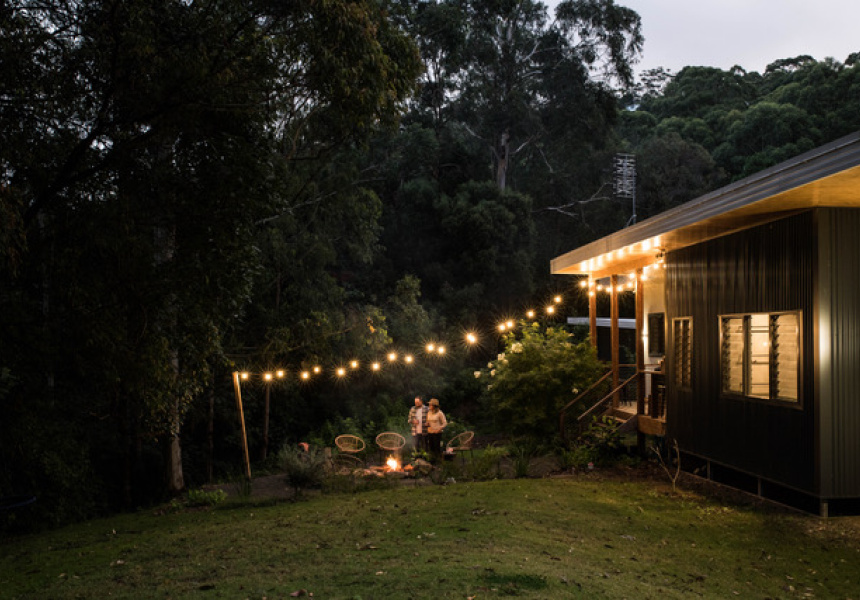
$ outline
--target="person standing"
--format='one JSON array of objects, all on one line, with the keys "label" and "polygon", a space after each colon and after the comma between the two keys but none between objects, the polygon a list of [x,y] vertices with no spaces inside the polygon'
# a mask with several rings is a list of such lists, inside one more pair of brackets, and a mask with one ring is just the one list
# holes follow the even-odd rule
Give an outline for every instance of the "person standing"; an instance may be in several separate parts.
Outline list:
[{"label": "person standing", "polygon": [[435,462],[441,457],[441,441],[442,433],[447,425],[447,420],[444,414],[440,409],[438,399],[432,398],[429,403],[429,409],[426,420],[427,426],[427,439],[428,449]]},{"label": "person standing", "polygon": [[427,428],[427,408],[424,404],[420,396],[416,396],[414,400],[414,406],[409,409],[408,421],[411,427],[414,450],[419,451],[426,450],[427,446],[426,442]]}]

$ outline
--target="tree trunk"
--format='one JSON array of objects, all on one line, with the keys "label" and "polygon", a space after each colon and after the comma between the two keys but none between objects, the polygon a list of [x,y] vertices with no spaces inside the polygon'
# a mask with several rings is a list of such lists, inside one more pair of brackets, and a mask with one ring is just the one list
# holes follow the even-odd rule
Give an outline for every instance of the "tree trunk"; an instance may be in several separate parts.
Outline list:
[{"label": "tree trunk", "polygon": [[496,152],[496,157],[497,161],[496,168],[496,179],[498,188],[503,192],[506,187],[506,178],[508,166],[510,149],[510,136],[507,130],[501,134],[499,145]]}]

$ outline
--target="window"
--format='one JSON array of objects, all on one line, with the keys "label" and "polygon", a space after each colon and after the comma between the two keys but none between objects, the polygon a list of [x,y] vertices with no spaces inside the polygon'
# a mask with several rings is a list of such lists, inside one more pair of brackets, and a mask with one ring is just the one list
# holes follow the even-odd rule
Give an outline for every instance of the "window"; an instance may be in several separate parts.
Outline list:
[{"label": "window", "polygon": [[755,398],[795,402],[799,401],[800,312],[783,313],[761,313],[721,317],[721,388],[723,393]]},{"label": "window", "polygon": [[664,313],[650,313],[648,316],[648,352],[649,356],[661,356],[665,355],[665,317]]},{"label": "window", "polygon": [[674,365],[674,383],[680,388],[691,389],[692,363],[692,318],[673,318]]}]

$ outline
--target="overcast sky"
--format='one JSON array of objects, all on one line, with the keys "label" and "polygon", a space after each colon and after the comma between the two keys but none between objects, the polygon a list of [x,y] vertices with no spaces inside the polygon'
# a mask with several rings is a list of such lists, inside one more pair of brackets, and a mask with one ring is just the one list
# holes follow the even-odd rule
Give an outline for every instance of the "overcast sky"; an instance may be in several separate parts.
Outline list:
[{"label": "overcast sky", "polygon": [[[640,15],[645,39],[644,52],[640,62],[636,67],[637,72],[662,65],[675,72],[686,66],[712,66],[727,70],[737,64],[749,71],[763,72],[767,65],[778,59],[808,54],[819,61],[831,56],[841,63],[853,52],[860,52],[860,0],[616,0],[617,4],[631,8]],[[549,0],[548,4],[553,7],[558,0]]]}]

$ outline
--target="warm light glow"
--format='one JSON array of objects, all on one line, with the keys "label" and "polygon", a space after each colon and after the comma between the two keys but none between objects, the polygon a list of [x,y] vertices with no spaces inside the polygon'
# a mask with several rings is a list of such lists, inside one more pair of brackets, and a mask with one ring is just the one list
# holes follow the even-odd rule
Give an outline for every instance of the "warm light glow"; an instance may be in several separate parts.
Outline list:
[{"label": "warm light glow", "polygon": [[528,319],[533,319],[535,316],[535,311],[533,310],[528,310],[526,314]]},{"label": "warm light glow", "polygon": [[380,363],[376,362],[372,363],[371,367],[373,371],[377,371],[380,370]]},{"label": "warm light glow", "polygon": [[285,377],[285,371],[283,370],[277,370],[276,373],[276,377],[281,379]]},{"label": "warm light glow", "polygon": [[560,295],[556,295],[554,298],[554,302],[559,305],[562,301],[562,297]]},{"label": "warm light glow", "polygon": [[640,278],[643,282],[648,280],[648,277],[646,273],[644,271]]},{"label": "warm light glow", "polygon": [[650,240],[646,240],[642,242],[642,250],[648,252],[651,248],[651,242]]},{"label": "warm light glow", "polygon": [[400,466],[399,461],[398,463],[397,459],[392,456],[387,459],[386,464],[389,470],[394,471],[395,471],[399,470]]},{"label": "warm light glow", "polygon": [[431,353],[435,351],[435,345],[432,343],[428,343],[426,346],[426,351],[429,353]]},{"label": "warm light glow", "polygon": [[268,382],[269,380],[270,382],[273,378],[273,374],[269,372],[265,372],[263,376],[263,379]]},{"label": "warm light glow", "polygon": [[589,296],[591,297],[595,296],[595,291],[591,290],[593,291],[589,291]]},{"label": "warm light glow", "polygon": [[394,352],[390,352],[387,357],[389,361],[389,362],[393,362],[397,360],[397,354]]},{"label": "warm light glow", "polygon": [[509,320],[504,324],[506,325],[508,329],[513,329],[514,327],[514,321],[510,320]]},{"label": "warm light glow", "polygon": [[408,364],[412,364],[414,360],[414,358],[411,354],[407,354],[406,356],[405,354],[404,361]]},{"label": "warm light glow", "polygon": [[357,369],[359,366],[359,362],[356,360],[352,360],[350,363],[350,367],[353,369]]},{"label": "warm light glow", "polygon": [[320,366],[315,366],[313,367],[313,371],[315,374],[319,374],[321,371],[322,370]]},{"label": "warm light glow", "polygon": [[345,375],[346,373],[346,369],[342,367],[338,367],[336,371],[337,376],[341,377]]},{"label": "warm light glow", "polygon": [[505,331],[507,327],[505,323],[500,323],[498,326],[498,330],[501,332],[503,332]]},{"label": "warm light glow", "polygon": [[602,284],[598,284],[596,287],[597,291],[603,291],[603,289],[604,289]]},{"label": "warm light glow", "polygon": [[547,314],[551,315],[554,314],[555,310],[555,307],[553,306],[548,306],[546,309]]},{"label": "warm light glow", "polygon": [[440,345],[440,346],[437,347],[437,352],[439,355],[443,355],[446,353],[446,349],[445,347]]},{"label": "warm light glow", "polygon": [[300,377],[302,378],[300,379],[306,380],[310,378],[310,373],[307,371],[302,371]]},{"label": "warm light glow", "polygon": [[588,282],[584,279],[579,282],[579,287],[583,288],[587,287],[588,283]]},{"label": "warm light glow", "polygon": [[240,375],[241,379],[244,380],[248,380],[249,378],[249,373],[247,372],[242,372]]},{"label": "warm light glow", "polygon": [[465,337],[466,341],[470,344],[474,344],[478,341],[477,337],[474,333],[470,332],[468,333],[467,333]]}]

